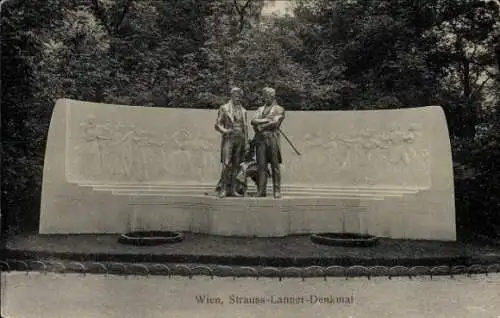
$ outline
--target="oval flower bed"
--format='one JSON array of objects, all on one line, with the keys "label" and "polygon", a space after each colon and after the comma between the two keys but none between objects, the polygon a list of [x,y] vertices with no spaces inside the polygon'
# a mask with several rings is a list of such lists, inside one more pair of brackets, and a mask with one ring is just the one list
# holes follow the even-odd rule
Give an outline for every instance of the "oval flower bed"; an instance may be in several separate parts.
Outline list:
[{"label": "oval flower bed", "polygon": [[165,244],[176,243],[180,242],[184,240],[184,236],[181,232],[165,231],[134,231],[127,233],[121,234],[118,242],[123,244],[136,245],[156,245]]},{"label": "oval flower bed", "polygon": [[364,234],[348,233],[316,233],[311,235],[311,241],[317,244],[326,245],[338,246],[359,247],[368,247],[376,245],[378,242],[378,238],[374,236]]}]

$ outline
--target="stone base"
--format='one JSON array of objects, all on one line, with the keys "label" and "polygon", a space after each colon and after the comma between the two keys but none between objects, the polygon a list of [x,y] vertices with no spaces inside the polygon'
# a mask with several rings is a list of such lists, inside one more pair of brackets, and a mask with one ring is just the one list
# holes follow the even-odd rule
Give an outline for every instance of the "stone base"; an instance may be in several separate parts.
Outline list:
[{"label": "stone base", "polygon": [[[214,189],[208,186],[186,187],[180,190],[166,185],[142,187],[126,185],[118,186],[87,185],[83,186],[69,185],[65,189],[69,194],[51,203],[53,208],[43,210],[40,226],[40,234],[122,233],[134,231],[182,231],[227,236],[281,237],[286,235],[328,232],[369,234],[379,237],[433,240],[456,240],[456,230],[453,210],[442,204],[439,192],[421,189],[359,188],[311,188],[295,186],[284,186],[283,198],[226,197],[221,199],[213,195],[203,194]],[[75,196],[81,200],[66,200]]]},{"label": "stone base", "polygon": [[187,231],[195,233],[228,236],[279,237],[295,234],[303,234],[325,232],[370,234],[381,237],[438,240],[455,240],[455,224],[449,221],[437,218],[435,213],[427,211],[402,211],[398,213],[390,208],[400,206],[394,198],[379,200],[324,198],[284,197],[280,199],[266,198],[220,198],[208,196],[201,197],[155,197],[132,197],[131,226],[133,231],[156,230]]}]

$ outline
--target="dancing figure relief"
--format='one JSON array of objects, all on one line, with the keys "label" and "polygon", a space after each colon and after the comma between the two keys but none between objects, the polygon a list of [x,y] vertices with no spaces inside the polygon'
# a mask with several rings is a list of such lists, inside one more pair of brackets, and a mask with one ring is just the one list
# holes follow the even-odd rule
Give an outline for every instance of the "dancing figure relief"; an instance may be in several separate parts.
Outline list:
[{"label": "dancing figure relief", "polygon": [[90,156],[87,158],[91,160],[91,162],[87,164],[88,169],[84,174],[89,174],[93,176],[97,175],[103,171],[105,161],[104,154],[104,147],[103,143],[113,138],[108,131],[106,131],[106,126],[97,124],[95,118],[92,116],[85,121],[80,125],[83,130],[83,139],[88,143],[87,151]]},{"label": "dancing figure relief", "polygon": [[[146,136],[143,131],[138,130],[133,124],[128,125],[121,122],[113,123],[109,121],[102,124],[96,123],[95,119],[91,117],[82,123],[83,133],[83,138],[88,144],[86,153],[89,155],[94,155],[97,159],[98,164],[95,172],[90,176],[95,177],[124,178],[129,179],[137,177],[141,180],[148,176],[146,158],[148,155],[144,153],[144,147],[149,147]],[[86,171],[83,173],[88,176]]]},{"label": "dancing figure relief", "polygon": [[363,166],[373,166],[373,164],[380,164],[388,168],[394,168],[397,166],[407,167],[414,159],[424,163],[429,151],[423,149],[415,150],[416,144],[420,136],[419,126],[415,124],[411,124],[408,128],[401,128],[394,126],[382,131],[379,130],[366,128],[352,135],[332,134],[326,138],[316,133],[311,133],[304,136],[304,146],[314,152],[321,152],[323,156],[328,157],[330,162],[334,157],[340,170],[359,168]]},{"label": "dancing figure relief", "polygon": [[82,130],[82,137],[86,144],[83,155],[85,159],[93,161],[82,166],[93,167],[82,172],[85,176],[94,178],[98,177],[133,181],[149,181],[163,177],[167,174],[171,174],[181,178],[187,170],[197,166],[197,174],[200,178],[204,178],[204,172],[210,166],[214,166],[214,149],[211,140],[193,138],[188,130],[179,130],[171,134],[142,129],[133,124],[126,124],[122,122],[113,123],[109,121],[98,123],[95,117],[91,116],[80,125]]}]

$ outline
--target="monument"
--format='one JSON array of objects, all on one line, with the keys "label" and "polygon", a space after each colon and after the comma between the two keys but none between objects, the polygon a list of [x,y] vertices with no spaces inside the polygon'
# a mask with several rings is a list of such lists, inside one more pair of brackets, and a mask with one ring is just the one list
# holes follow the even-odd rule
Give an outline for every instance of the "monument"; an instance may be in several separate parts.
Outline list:
[{"label": "monument", "polygon": [[[55,104],[48,136],[44,167],[40,227],[40,234],[87,233],[121,233],[139,230],[166,230],[237,236],[276,236],[324,232],[345,232],[367,234],[384,237],[434,240],[456,240],[453,175],[450,143],[444,111],[438,106],[388,110],[358,111],[287,111],[283,129],[301,152],[301,156],[294,155],[292,147],[281,146],[281,198],[265,197],[217,197],[213,190],[221,175],[221,136],[214,131],[214,120],[217,116],[218,110],[167,108],[152,108],[94,103],[62,99]],[[248,118],[255,118],[255,114],[248,110]],[[252,191],[257,191],[254,185],[248,184]]]}]

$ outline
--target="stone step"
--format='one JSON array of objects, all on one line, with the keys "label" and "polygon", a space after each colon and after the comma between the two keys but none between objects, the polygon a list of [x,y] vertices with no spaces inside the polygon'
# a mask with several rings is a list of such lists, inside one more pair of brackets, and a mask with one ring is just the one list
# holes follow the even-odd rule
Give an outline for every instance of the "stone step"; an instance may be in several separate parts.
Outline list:
[{"label": "stone step", "polygon": [[[321,197],[305,196],[301,197],[285,195],[278,199],[274,199],[272,195],[264,198],[246,197],[228,197],[221,199],[214,196],[188,196],[190,195],[178,196],[143,195],[139,196],[135,195],[130,197],[130,205],[175,205],[182,206],[215,205],[222,206],[224,205],[231,206],[244,204],[250,206],[273,206],[278,205],[277,201],[284,202],[288,202],[288,204],[299,207],[329,206],[338,205],[340,201],[346,201],[361,202],[377,200],[384,200],[384,197],[369,197],[349,196]],[[212,202],[206,201],[208,197]],[[215,204],[213,201],[217,201]]]},{"label": "stone step", "polygon": [[[382,199],[385,197],[402,197],[404,193],[370,193],[348,192],[337,193],[333,192],[325,192],[303,193],[291,191],[282,191],[282,197],[293,198],[339,198],[351,199],[368,198],[378,198]],[[211,195],[197,192],[182,192],[182,193],[170,191],[157,191],[153,190],[149,191],[143,191],[131,190],[127,191],[121,190],[115,190],[111,192],[115,195],[126,196],[135,196],[154,197],[158,196],[160,197],[165,196],[188,197],[206,197]],[[268,191],[268,197],[272,197],[272,191]],[[253,198],[255,201],[263,198]],[[210,196],[214,198],[215,194]]]},{"label": "stone step", "polygon": [[[409,188],[379,187],[336,187],[328,186],[320,187],[285,185],[282,188],[282,193],[291,196],[326,196],[350,195],[389,196],[401,196],[405,194],[415,194],[423,188]],[[214,192],[214,185],[81,185],[85,187],[91,187],[96,191],[110,191],[118,195],[129,195],[149,193],[154,195],[159,194],[163,194],[167,195],[172,194],[199,195],[210,194]],[[248,192],[256,192],[255,186],[249,186]],[[272,187],[268,185],[267,189],[268,193],[272,193]]]},{"label": "stone step", "polygon": [[[390,192],[395,191],[409,193],[414,193],[424,189],[424,187],[414,187],[406,186],[402,187],[388,186],[348,186],[326,185],[286,185],[282,185],[282,189],[289,189],[311,191],[332,191],[353,190],[362,191],[366,190],[382,192]],[[79,183],[80,186],[91,187],[96,190],[125,189],[173,189],[186,190],[190,189],[195,190],[213,190],[216,186],[213,184],[97,184],[87,183],[89,184]],[[250,184],[249,189],[255,188],[256,185]],[[272,189],[272,185],[268,185],[267,188]]]},{"label": "stone step", "polygon": [[286,210],[303,210],[303,208],[312,209],[323,207],[330,207],[335,206],[337,209],[357,207],[365,207],[369,206],[368,201],[375,200],[383,200],[383,198],[363,198],[351,196],[339,197],[300,197],[284,196],[280,199],[275,199],[271,196],[263,198],[247,197],[228,197],[221,199],[215,196],[135,196],[130,196],[129,205],[159,205],[183,207],[198,207],[202,206],[219,207],[229,207],[241,209],[252,208],[267,208],[272,207],[273,209]]}]

